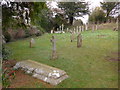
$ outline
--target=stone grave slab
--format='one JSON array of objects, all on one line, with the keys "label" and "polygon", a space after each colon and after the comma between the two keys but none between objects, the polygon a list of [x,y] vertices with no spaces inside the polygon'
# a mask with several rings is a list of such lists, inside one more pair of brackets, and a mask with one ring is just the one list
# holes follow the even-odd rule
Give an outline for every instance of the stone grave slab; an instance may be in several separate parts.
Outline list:
[{"label": "stone grave slab", "polygon": [[16,63],[16,65],[12,68],[17,69],[19,69],[20,68],[26,72],[26,73],[31,74],[32,74],[32,76],[39,79],[51,84],[52,85],[56,85],[63,81],[64,79],[68,78],[68,77],[67,73],[63,70],[61,70],[57,68],[53,67],[43,64],[30,60],[24,60],[26,61],[21,61]]}]

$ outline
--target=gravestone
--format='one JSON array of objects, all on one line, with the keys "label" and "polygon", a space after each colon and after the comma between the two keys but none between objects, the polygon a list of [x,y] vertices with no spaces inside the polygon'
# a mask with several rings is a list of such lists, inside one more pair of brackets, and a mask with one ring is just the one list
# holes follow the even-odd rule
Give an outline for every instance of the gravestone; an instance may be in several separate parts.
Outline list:
[{"label": "gravestone", "polygon": [[69,28],[68,27],[66,31],[69,32]]},{"label": "gravestone", "polygon": [[79,26],[77,26],[77,33],[79,33]]},{"label": "gravestone", "polygon": [[81,32],[81,26],[79,26],[79,32]]},{"label": "gravestone", "polygon": [[30,44],[30,48],[34,47],[35,43],[35,40],[32,38],[31,37]]},{"label": "gravestone", "polygon": [[96,30],[98,30],[98,25],[96,23]]},{"label": "gravestone", "polygon": [[74,39],[74,33],[72,32],[70,37],[71,41],[72,43]]},{"label": "gravestone", "polygon": [[29,74],[33,77],[44,81],[45,82],[46,82],[52,85],[56,85],[63,81],[64,79],[68,78],[68,76],[66,72],[57,68],[53,67],[40,63],[30,60],[26,60],[18,62],[17,62],[15,66],[12,68],[16,69],[20,69],[24,70],[27,74]]},{"label": "gravestone", "polygon": [[85,28],[87,31],[88,29],[88,25],[86,23]]},{"label": "gravestone", "polygon": [[82,36],[80,32],[77,37],[77,46],[79,49],[82,45]]},{"label": "gravestone", "polygon": [[58,27],[60,28],[60,32],[62,33],[62,26]]},{"label": "gravestone", "polygon": [[82,25],[81,27],[81,33],[82,31]]},{"label": "gravestone", "polygon": [[74,30],[74,35],[76,33],[75,30],[76,30],[74,26],[73,32]]},{"label": "gravestone", "polygon": [[62,33],[64,29],[64,27],[63,23],[61,27]]},{"label": "gravestone", "polygon": [[57,28],[57,31],[59,31],[59,28]]},{"label": "gravestone", "polygon": [[2,35],[2,44],[5,44],[6,43],[4,35]]},{"label": "gravestone", "polygon": [[92,27],[92,32],[94,32],[94,28],[95,29],[93,24]]},{"label": "gravestone", "polygon": [[82,26],[82,31],[84,31],[84,26]]},{"label": "gravestone", "polygon": [[54,60],[58,58],[56,51],[56,41],[55,36],[52,36],[51,42],[52,44],[52,55],[51,59]]},{"label": "gravestone", "polygon": [[53,32],[53,30],[51,30],[51,35]]}]

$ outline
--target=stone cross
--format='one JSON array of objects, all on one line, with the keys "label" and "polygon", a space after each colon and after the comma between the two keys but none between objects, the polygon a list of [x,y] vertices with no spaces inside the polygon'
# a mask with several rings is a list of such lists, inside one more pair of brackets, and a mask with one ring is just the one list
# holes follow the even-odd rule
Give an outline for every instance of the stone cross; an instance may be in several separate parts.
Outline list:
[{"label": "stone cross", "polygon": [[77,46],[79,49],[82,45],[82,36],[80,32],[77,37]]},{"label": "stone cross", "polygon": [[52,55],[51,59],[53,59],[53,60],[58,58],[56,51],[56,41],[55,36],[52,36],[51,42],[52,44]]},{"label": "stone cross", "polygon": [[36,41],[32,38],[31,37],[30,44],[30,48],[32,48],[34,46],[35,42]]}]

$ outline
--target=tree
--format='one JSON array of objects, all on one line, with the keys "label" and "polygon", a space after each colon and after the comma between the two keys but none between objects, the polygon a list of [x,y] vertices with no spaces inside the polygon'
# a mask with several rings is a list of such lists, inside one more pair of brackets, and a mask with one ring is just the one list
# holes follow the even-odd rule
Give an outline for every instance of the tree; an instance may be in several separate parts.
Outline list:
[{"label": "tree", "polygon": [[58,7],[62,9],[63,10],[65,15],[68,17],[69,21],[69,22],[72,26],[73,22],[74,17],[80,17],[84,15],[89,13],[89,9],[88,11],[89,7],[88,9],[88,3],[82,2],[60,2],[58,5]]},{"label": "tree", "polygon": [[108,19],[109,15],[113,12],[111,11],[119,4],[116,2],[101,2],[101,5],[102,9],[106,11],[106,16]]},{"label": "tree", "polygon": [[[21,28],[25,28],[33,25],[38,26],[40,29],[41,30],[49,31],[47,30],[50,28],[50,24],[51,24],[49,20],[48,13],[46,13],[50,10],[47,7],[46,2],[11,2],[9,3],[10,5],[3,4],[2,7],[2,13],[3,21],[2,19],[3,27],[2,26],[3,30],[7,30],[9,28],[14,28],[15,26],[15,29]],[[44,26],[47,25],[48,25],[48,27]]]},{"label": "tree", "polygon": [[91,14],[89,18],[89,21],[95,24],[99,23],[103,23],[106,19],[105,17],[105,13],[103,11],[100,7],[96,7],[95,9]]}]

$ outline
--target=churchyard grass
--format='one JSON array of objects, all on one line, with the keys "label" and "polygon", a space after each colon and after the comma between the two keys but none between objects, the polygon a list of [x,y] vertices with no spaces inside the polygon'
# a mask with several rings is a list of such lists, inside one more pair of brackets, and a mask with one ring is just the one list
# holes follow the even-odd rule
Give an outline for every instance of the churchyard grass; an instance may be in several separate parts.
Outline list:
[{"label": "churchyard grass", "polygon": [[[20,40],[6,44],[6,46],[10,48],[12,50],[12,54],[10,58],[10,59],[14,59],[18,61],[24,60],[28,60],[28,59],[32,60],[49,65],[66,71],[69,76],[69,78],[65,80],[58,85],[53,87],[58,88],[106,88],[117,88],[118,84],[118,62],[109,60],[108,56],[112,58],[117,58],[115,54],[112,54],[118,51],[118,33],[117,31],[107,30],[98,30],[93,32],[92,31],[88,31],[82,32],[82,47],[78,48],[77,47],[77,39],[75,39],[72,43],[70,40],[70,33],[60,34],[44,34],[43,36],[38,37],[34,37],[35,41],[35,47],[31,48],[30,49],[29,44],[30,38],[24,39],[25,40]],[[50,41],[50,40],[52,36],[53,35],[56,37],[56,45],[58,57],[58,59],[54,60],[50,60],[52,52],[52,45]],[[36,88],[44,87],[45,86],[40,83],[41,84],[36,84]],[[26,85],[22,87],[26,87],[30,87]]]}]

